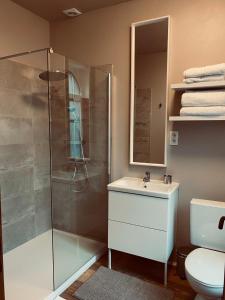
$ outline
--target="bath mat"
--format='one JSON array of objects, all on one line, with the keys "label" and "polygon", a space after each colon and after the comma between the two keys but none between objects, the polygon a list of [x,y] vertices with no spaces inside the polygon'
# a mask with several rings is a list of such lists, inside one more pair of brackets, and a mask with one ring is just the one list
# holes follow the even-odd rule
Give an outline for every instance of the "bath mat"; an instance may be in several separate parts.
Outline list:
[{"label": "bath mat", "polygon": [[169,300],[174,298],[174,293],[162,287],[157,286],[153,284],[143,281],[139,279],[104,267],[100,267],[94,275],[76,291],[74,295],[77,299],[84,300]]}]

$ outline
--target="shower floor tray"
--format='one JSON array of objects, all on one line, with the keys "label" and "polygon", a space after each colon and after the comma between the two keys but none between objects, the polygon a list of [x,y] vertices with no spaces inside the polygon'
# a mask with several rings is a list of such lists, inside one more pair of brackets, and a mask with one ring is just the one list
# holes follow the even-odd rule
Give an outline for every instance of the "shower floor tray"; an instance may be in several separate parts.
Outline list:
[{"label": "shower floor tray", "polygon": [[[4,268],[5,300],[42,300],[47,298],[53,293],[53,271],[52,248],[52,231],[49,230],[26,243],[8,252],[3,256]],[[56,283],[56,287],[60,287],[61,283],[63,287],[63,282],[71,276],[71,265],[72,263],[74,272],[78,271],[82,266],[82,262],[86,263],[83,258],[88,260],[95,255],[99,255],[105,248],[105,244],[93,240],[67,233],[58,230],[54,230],[54,243],[56,247],[55,267],[56,275],[55,279]],[[70,264],[70,272],[68,270]]]}]

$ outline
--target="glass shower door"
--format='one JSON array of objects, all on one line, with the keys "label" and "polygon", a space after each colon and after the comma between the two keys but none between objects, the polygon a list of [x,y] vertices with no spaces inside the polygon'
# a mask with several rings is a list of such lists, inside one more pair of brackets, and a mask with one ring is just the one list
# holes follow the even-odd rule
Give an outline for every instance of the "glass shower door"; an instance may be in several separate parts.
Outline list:
[{"label": "glass shower door", "polygon": [[52,124],[51,128],[52,136],[51,142],[52,150],[52,189],[53,225],[54,278],[55,288],[58,287],[94,257],[101,255],[106,250],[107,232],[107,207],[108,159],[108,107],[109,97],[108,82],[109,74],[98,69],[78,64],[71,60],[54,53],[51,57],[51,69],[66,74],[63,80],[50,82],[51,90],[51,114]]},{"label": "glass shower door", "polygon": [[53,288],[52,238],[50,178],[50,156],[49,133],[48,88],[48,82],[41,80],[39,75],[47,69],[47,50],[36,53],[13,57],[9,59],[0,60],[0,174],[2,219],[4,280],[5,288],[5,300],[15,299],[19,300],[28,299],[36,300],[43,299],[49,295]]}]

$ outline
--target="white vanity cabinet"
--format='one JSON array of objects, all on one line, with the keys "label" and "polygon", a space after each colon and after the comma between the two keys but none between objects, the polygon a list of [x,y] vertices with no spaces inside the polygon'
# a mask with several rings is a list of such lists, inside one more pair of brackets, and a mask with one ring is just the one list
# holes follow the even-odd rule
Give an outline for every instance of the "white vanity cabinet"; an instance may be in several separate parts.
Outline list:
[{"label": "white vanity cabinet", "polygon": [[160,181],[153,181],[148,184],[146,189],[141,179],[125,177],[108,185],[109,200],[108,207],[108,237],[109,259],[109,267],[111,267],[111,249],[117,250],[161,262],[165,264],[165,283],[167,276],[167,263],[173,249],[174,243],[175,220],[178,195],[178,183],[166,184]]}]

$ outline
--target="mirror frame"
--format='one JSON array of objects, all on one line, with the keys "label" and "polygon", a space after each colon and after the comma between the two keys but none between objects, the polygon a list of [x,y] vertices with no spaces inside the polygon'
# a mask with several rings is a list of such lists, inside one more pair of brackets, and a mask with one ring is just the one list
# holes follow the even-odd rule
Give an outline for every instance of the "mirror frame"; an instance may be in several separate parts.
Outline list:
[{"label": "mirror frame", "polygon": [[[132,165],[146,166],[163,167],[167,167],[167,142],[168,138],[167,137],[168,115],[168,90],[169,92],[168,85],[169,63],[169,53],[170,47],[169,49],[170,41],[170,16],[165,16],[161,17],[137,22],[131,24],[131,68],[130,91],[130,159],[129,164]],[[167,51],[167,65],[166,84],[166,88],[165,111],[165,133],[164,156],[164,162],[163,164],[139,162],[135,162],[133,159],[133,155],[134,129],[134,101],[135,101],[134,97],[135,75],[135,29],[140,26],[155,23],[166,20],[168,21],[168,28]]]}]

